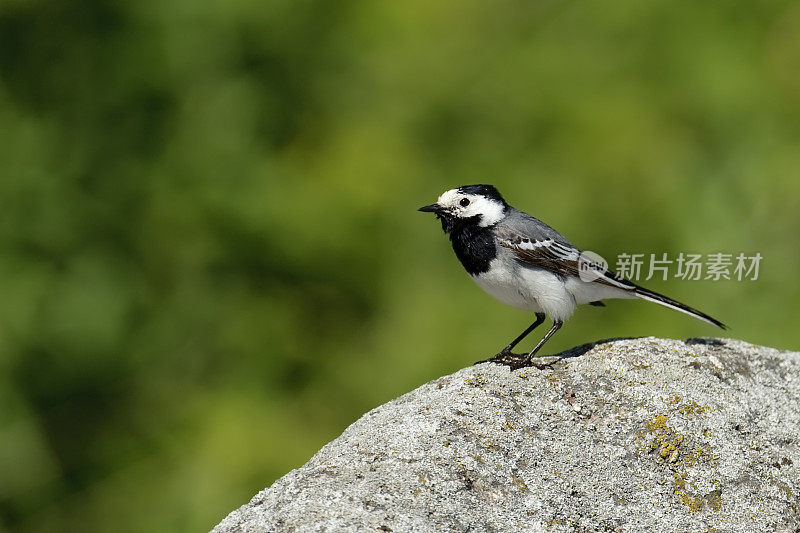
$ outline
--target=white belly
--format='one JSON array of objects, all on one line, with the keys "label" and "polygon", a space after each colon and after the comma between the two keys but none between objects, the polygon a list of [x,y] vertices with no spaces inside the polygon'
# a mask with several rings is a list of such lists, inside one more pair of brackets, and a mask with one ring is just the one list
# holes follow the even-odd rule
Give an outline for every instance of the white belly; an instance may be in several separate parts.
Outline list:
[{"label": "white belly", "polygon": [[564,320],[570,316],[574,310],[576,303],[572,295],[566,290],[564,282],[556,275],[541,269],[521,268],[513,268],[505,267],[498,259],[494,259],[487,272],[472,277],[481,288],[500,301],[513,307],[534,312],[543,312],[554,320]]},{"label": "white belly", "polygon": [[495,298],[503,303],[516,308],[537,312],[541,312],[542,310],[537,301],[533,298],[525,291],[521,289],[523,282],[515,273],[490,268],[488,272],[479,274],[471,277],[482,289]]}]

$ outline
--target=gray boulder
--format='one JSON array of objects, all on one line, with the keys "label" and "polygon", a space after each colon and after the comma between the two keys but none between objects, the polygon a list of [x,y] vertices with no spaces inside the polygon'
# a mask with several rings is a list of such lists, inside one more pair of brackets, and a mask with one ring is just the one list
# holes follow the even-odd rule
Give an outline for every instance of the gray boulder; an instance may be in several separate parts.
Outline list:
[{"label": "gray boulder", "polygon": [[464,369],[431,382],[364,415],[301,467],[284,476],[218,524],[214,532],[309,531],[661,531],[800,531],[800,353],[785,352],[733,340],[697,339],[685,341],[644,338],[597,342],[537,361],[538,367],[514,370],[488,363]]}]

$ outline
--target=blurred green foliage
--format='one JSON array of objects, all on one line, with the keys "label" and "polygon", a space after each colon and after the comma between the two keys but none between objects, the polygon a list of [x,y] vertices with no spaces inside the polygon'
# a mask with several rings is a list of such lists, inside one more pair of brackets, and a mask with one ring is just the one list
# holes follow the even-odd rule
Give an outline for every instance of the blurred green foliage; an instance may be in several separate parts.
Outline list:
[{"label": "blurred green foliage", "polygon": [[[554,1],[457,2],[52,0],[1,0],[0,5],[0,411],[0,531],[195,531],[207,529],[261,488],[302,462],[364,412],[426,381],[493,354],[528,324],[531,317],[495,302],[468,281],[434,219],[414,211],[448,188],[472,182],[495,183],[512,203],[554,225],[578,245],[612,258],[622,252],[760,252],[765,257],[756,282],[651,281],[645,284],[727,321],[733,337],[784,348],[800,348],[798,270],[800,266],[800,9],[796,2]],[[600,338],[633,335],[680,337],[719,334],[703,323],[643,302],[611,302],[606,309],[583,308],[547,346],[550,352]]]}]

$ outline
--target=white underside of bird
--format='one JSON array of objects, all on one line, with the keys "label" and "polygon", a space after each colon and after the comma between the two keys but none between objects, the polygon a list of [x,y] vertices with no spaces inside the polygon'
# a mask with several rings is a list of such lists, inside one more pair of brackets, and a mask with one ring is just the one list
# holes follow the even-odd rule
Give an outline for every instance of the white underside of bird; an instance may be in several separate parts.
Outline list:
[{"label": "white underside of bird", "polygon": [[501,302],[519,309],[543,313],[555,320],[564,321],[570,317],[578,305],[614,298],[637,298],[636,294],[630,291],[593,282],[588,282],[576,277],[569,276],[564,279],[558,275],[542,269],[519,267],[498,268],[501,260],[496,258],[492,262],[489,271],[470,277],[486,292]]}]

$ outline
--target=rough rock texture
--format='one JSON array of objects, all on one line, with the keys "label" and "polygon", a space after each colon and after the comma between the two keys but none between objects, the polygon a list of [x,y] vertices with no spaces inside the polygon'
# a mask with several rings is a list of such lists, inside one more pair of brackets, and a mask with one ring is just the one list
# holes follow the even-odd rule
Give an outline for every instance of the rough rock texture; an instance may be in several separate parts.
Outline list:
[{"label": "rough rock texture", "polygon": [[287,474],[216,526],[215,532],[296,531],[642,531],[799,531],[800,522],[800,354],[760,347],[733,340],[669,340],[643,338],[599,343],[540,360],[541,367],[510,371],[505,367],[484,363],[435,380],[366,414],[300,468]]}]

